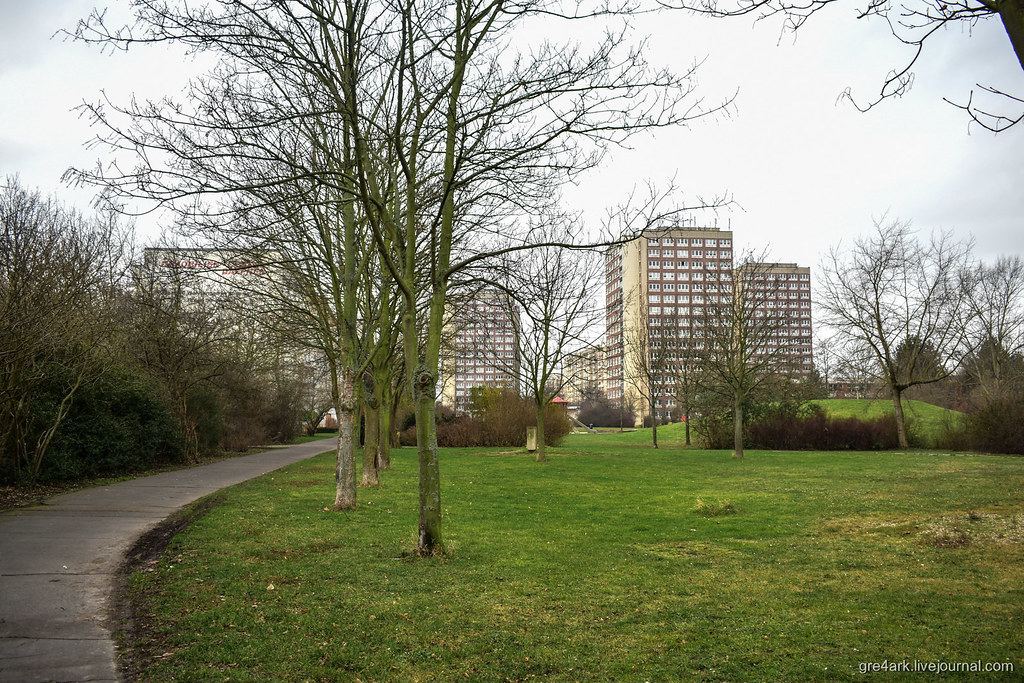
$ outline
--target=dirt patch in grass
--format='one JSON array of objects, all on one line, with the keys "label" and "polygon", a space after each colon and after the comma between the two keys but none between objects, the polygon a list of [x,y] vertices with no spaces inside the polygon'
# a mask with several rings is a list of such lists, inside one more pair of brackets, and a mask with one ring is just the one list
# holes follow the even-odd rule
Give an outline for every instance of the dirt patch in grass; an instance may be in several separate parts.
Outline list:
[{"label": "dirt patch in grass", "polygon": [[952,548],[965,547],[974,543],[1024,544],[1024,514],[1003,515],[987,512],[970,511],[966,513],[957,513],[940,516],[923,526],[922,535],[925,542],[935,546]]},{"label": "dirt patch in grass", "polygon": [[731,503],[727,500],[720,500],[716,502],[705,501],[701,498],[697,498],[694,512],[699,515],[706,517],[711,517],[741,513],[741,509]]},{"label": "dirt patch in grass", "polygon": [[164,554],[170,542],[176,535],[207,514],[224,500],[221,494],[213,494],[197,501],[167,518],[137,540],[127,552],[115,578],[115,593],[113,602],[112,631],[118,644],[118,667],[121,679],[129,681],[138,680],[145,669],[145,664],[155,658],[171,656],[160,647],[160,642],[154,635],[154,631],[147,607],[144,591],[133,588],[132,577],[138,573],[155,571],[154,567]]},{"label": "dirt patch in grass", "polygon": [[720,560],[742,555],[740,551],[717,544],[701,541],[693,542],[669,542],[653,544],[639,544],[632,547],[642,552],[652,554],[664,559],[677,559],[681,558],[698,559],[709,561]]},{"label": "dirt patch in grass", "polygon": [[1011,544],[1024,544],[1024,514],[999,514],[988,512],[971,511],[945,514],[930,518],[914,517],[891,519],[848,517],[829,520],[821,526],[822,532],[830,534],[875,536],[879,535],[917,537],[925,544],[940,548],[961,548],[980,543]]}]

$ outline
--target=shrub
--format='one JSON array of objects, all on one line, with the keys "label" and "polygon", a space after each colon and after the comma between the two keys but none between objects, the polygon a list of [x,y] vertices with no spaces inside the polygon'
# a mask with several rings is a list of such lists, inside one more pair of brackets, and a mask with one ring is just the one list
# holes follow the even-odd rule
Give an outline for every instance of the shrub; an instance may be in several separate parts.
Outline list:
[{"label": "shrub", "polygon": [[762,419],[750,425],[745,432],[752,448],[783,450],[880,450],[896,448],[898,444],[895,417],[890,415],[868,420],[853,418],[830,418],[820,412],[805,416],[777,415]]},{"label": "shrub", "polygon": [[[457,415],[447,407],[438,406],[436,414],[438,446],[445,447],[499,446],[518,447],[526,446],[526,428],[536,426],[536,415],[534,403],[528,399],[522,398],[510,390],[491,387],[480,387],[475,389],[471,404],[471,415]],[[560,406],[548,405],[545,414],[545,443],[550,446],[558,444],[572,429],[571,421]],[[416,428],[414,424],[400,432],[400,443],[404,446],[416,446]]]},{"label": "shrub", "polygon": [[1024,397],[997,399],[965,417],[963,429],[958,431],[950,430],[947,434],[945,446],[994,453],[1021,454],[1024,450]]},{"label": "shrub", "polygon": [[635,415],[632,409],[625,407],[620,411],[619,407],[614,405],[607,399],[600,397],[595,399],[587,400],[581,405],[578,419],[584,424],[599,427],[617,427],[621,426],[632,427],[635,423]]},{"label": "shrub", "polygon": [[121,368],[112,368],[79,389],[66,419],[57,432],[40,472],[40,478],[48,480],[63,480],[126,473],[181,459],[183,447],[181,433],[176,421],[155,383],[132,371]]}]

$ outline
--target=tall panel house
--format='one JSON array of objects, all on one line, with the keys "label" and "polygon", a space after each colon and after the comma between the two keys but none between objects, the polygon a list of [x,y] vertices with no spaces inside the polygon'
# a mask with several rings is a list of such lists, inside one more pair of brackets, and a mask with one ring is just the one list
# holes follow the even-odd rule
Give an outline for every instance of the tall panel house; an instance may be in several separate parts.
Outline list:
[{"label": "tall panel house", "polygon": [[493,289],[481,289],[464,298],[452,297],[457,302],[451,309],[447,325],[446,342],[442,360],[441,403],[459,413],[468,412],[471,389],[482,385],[517,389],[520,366],[516,336],[515,312],[507,294]]},{"label": "tall panel house", "polygon": [[[647,230],[637,238],[608,250],[605,255],[607,368],[604,388],[607,397],[614,403],[625,401],[637,411],[638,420],[652,416],[660,421],[679,417],[677,393],[687,374],[685,367],[698,372],[708,326],[723,324],[735,296],[740,296],[739,273],[734,273],[733,231],[710,227],[685,226]],[[810,269],[791,263],[757,263],[753,268],[766,285],[761,302],[767,313],[784,312],[787,323],[773,332],[772,345],[781,347],[790,367],[796,366],[800,375],[812,372]],[[647,399],[653,397],[653,409]]]},{"label": "tall panel house", "polygon": [[811,281],[810,268],[791,263],[757,263],[758,276],[763,276],[766,281],[766,307],[778,313],[781,324],[774,339],[768,343],[778,347],[790,367],[801,375],[808,376],[813,372],[811,298]]},{"label": "tall panel house", "polygon": [[[633,404],[640,416],[648,413],[642,396],[651,391],[656,392],[655,418],[665,419],[675,406],[673,378],[662,373],[656,377],[644,378],[638,368],[657,364],[671,355],[664,340],[671,336],[676,338],[679,329],[689,329],[694,318],[703,314],[704,306],[717,304],[722,296],[731,296],[731,286],[728,281],[733,265],[733,232],[715,227],[686,226],[651,229],[631,241],[610,248],[605,254],[607,363],[605,389],[606,396],[614,403],[625,401]],[[649,356],[650,363],[643,361],[643,355]]]}]

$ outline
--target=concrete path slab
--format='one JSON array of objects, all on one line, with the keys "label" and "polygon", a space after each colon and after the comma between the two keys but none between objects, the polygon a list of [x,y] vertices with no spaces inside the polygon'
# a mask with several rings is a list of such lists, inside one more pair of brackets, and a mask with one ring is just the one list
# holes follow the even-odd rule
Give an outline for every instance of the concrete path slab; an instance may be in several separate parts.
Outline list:
[{"label": "concrete path slab", "polygon": [[0,514],[0,680],[4,683],[95,681],[118,681],[116,657],[109,621],[117,568],[134,541],[180,508],[208,494],[335,448],[336,439],[319,441],[226,460],[203,466],[55,496],[41,505]]}]

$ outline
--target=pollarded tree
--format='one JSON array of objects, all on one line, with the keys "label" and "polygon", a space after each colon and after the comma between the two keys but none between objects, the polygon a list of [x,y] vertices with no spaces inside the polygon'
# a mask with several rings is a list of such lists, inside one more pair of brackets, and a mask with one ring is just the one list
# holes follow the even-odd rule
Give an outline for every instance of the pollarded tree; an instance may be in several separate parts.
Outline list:
[{"label": "pollarded tree", "polygon": [[824,314],[823,322],[836,330],[835,336],[840,354],[855,371],[879,381],[890,390],[895,412],[900,448],[908,448],[908,440],[902,401],[904,391],[910,387],[938,382],[954,372],[970,348],[969,332],[972,316],[963,279],[971,264],[971,247],[969,243],[956,241],[947,233],[933,234],[927,243],[921,244],[907,222],[877,221],[873,235],[856,239],[848,253],[833,247],[823,263],[823,285],[819,305]]}]

